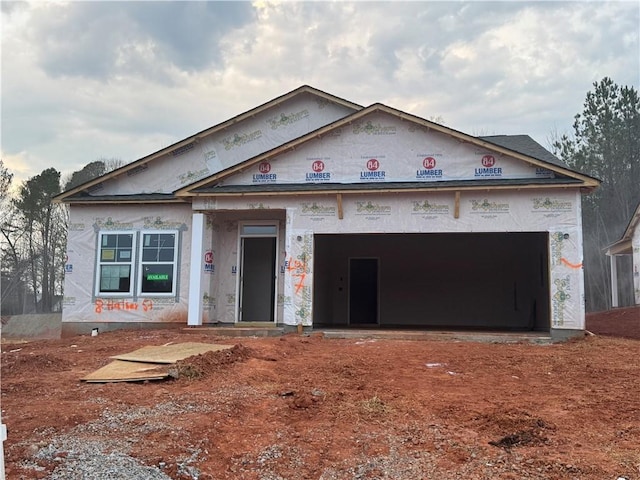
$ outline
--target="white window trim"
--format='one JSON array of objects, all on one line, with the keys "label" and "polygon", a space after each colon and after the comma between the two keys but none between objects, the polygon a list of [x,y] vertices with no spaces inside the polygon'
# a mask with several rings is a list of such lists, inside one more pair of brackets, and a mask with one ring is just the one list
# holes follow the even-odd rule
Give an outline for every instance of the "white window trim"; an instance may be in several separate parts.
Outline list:
[{"label": "white window trim", "polygon": [[[178,230],[142,230],[138,233],[140,239],[135,263],[137,268],[136,291],[138,297],[176,297],[176,293],[178,273],[178,256],[180,235]],[[149,262],[143,260],[144,236],[147,234],[174,234],[174,256],[171,262],[167,261]],[[169,264],[173,265],[172,289],[171,292],[142,292],[142,284],[144,272],[143,264],[160,265],[165,265]]]},{"label": "white window trim", "polygon": [[[137,232],[132,230],[125,231],[121,230],[107,230],[98,232],[98,241],[96,255],[95,290],[95,296],[98,298],[111,297],[132,297],[136,280],[136,252]],[[101,260],[102,246],[102,241],[103,235],[128,235],[132,235],[131,257],[130,262],[104,262]],[[128,292],[101,292],[101,266],[121,266],[126,265],[130,266],[130,283]]]}]

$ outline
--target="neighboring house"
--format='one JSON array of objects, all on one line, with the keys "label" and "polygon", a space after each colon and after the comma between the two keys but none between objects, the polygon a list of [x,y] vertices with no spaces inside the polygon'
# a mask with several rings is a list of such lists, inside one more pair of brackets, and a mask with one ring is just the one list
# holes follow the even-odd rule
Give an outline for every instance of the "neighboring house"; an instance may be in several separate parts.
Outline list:
[{"label": "neighboring house", "polygon": [[640,306],[640,205],[639,203],[621,239],[607,248],[606,253],[610,258],[611,272],[611,283],[612,307],[619,307],[618,282],[618,274],[616,256],[627,255],[632,255],[632,272],[635,304]]},{"label": "neighboring house", "polygon": [[582,333],[585,327],[581,195],[599,186],[598,180],[571,169],[526,135],[475,137],[380,104],[363,107],[305,85],[274,100],[62,194],[55,199],[71,206],[62,334],[87,332],[92,328],[149,327],[169,323],[189,326],[263,321],[285,327],[425,327],[544,331],[560,339]]}]

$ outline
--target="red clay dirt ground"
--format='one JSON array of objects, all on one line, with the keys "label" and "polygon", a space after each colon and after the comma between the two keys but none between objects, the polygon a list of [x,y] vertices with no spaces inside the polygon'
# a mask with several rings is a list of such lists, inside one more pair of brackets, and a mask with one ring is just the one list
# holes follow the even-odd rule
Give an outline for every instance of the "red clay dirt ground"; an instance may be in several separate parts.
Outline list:
[{"label": "red clay dirt ground", "polygon": [[[101,479],[108,477],[63,473],[79,445],[95,445],[104,464],[116,453],[130,457],[164,475],[112,476],[107,478],[237,479],[283,480],[302,479],[588,479],[640,479],[640,309],[620,309],[618,326],[630,330],[613,332],[612,321],[591,315],[586,326],[597,334],[561,344],[542,345],[457,342],[448,341],[352,340],[324,339],[321,334],[260,338],[229,338],[174,330],[110,332],[97,335],[2,345],[2,421],[7,425],[8,437],[4,445],[7,479],[60,478]],[[180,364],[178,378],[140,383],[88,384],[78,379],[110,362],[110,356],[169,342],[235,343],[235,349],[193,357]],[[635,338],[609,337],[613,333]]]}]

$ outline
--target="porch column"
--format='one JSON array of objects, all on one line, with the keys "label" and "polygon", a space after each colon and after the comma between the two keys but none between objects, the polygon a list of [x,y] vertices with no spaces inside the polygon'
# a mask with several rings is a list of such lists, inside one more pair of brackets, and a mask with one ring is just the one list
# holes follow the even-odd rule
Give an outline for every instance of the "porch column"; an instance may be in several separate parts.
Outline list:
[{"label": "porch column", "polygon": [[610,255],[610,272],[611,294],[611,304],[613,308],[619,307],[618,303],[619,301],[618,292],[618,287],[617,266],[616,255]]},{"label": "porch column", "polygon": [[189,282],[188,313],[188,326],[193,326],[202,325],[203,304],[202,295],[202,273],[201,260],[203,256],[204,218],[204,213],[193,213],[192,220],[191,254]]}]

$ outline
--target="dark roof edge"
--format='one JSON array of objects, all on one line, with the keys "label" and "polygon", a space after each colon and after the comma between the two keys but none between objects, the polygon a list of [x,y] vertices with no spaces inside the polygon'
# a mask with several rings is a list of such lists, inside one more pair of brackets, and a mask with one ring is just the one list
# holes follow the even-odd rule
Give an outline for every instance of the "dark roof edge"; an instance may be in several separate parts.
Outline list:
[{"label": "dark roof edge", "polygon": [[181,199],[176,197],[172,194],[155,193],[147,194],[108,195],[91,195],[79,193],[61,200],[61,203],[75,204],[86,203],[137,203],[141,204],[146,203],[185,203],[185,199]]},{"label": "dark roof edge", "polygon": [[380,182],[358,183],[314,183],[238,185],[203,187],[192,190],[193,194],[207,194],[211,195],[233,193],[250,193],[254,194],[279,192],[288,193],[315,191],[321,193],[325,191],[333,192],[338,190],[363,191],[373,191],[389,189],[409,190],[420,189],[434,189],[477,188],[484,189],[494,187],[512,187],[535,186],[539,187],[560,185],[565,186],[580,187],[582,181],[571,178],[555,178],[545,179],[527,178],[529,179],[475,180],[459,180],[411,182]]}]

